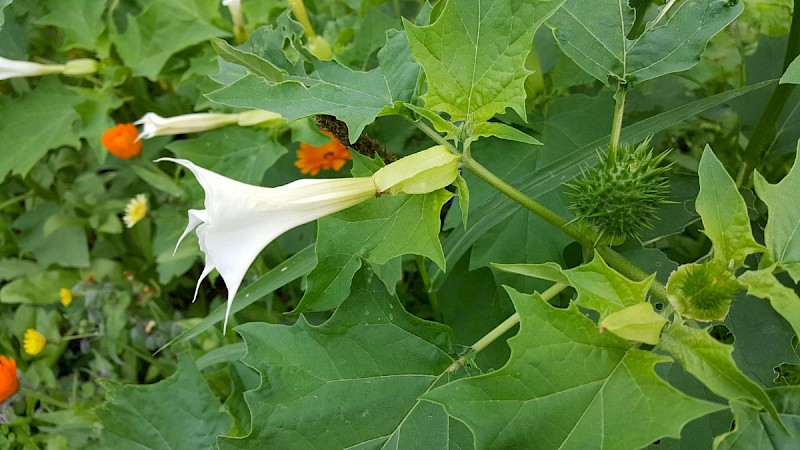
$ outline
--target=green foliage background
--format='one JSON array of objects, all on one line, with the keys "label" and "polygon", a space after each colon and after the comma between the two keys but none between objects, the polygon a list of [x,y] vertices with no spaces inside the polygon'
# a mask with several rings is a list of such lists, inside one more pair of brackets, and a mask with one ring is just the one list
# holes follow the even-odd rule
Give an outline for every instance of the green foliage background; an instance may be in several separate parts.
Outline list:
[{"label": "green foliage background", "polygon": [[[0,405],[0,448],[612,448],[792,448],[800,438],[800,299],[796,283],[800,277],[800,209],[795,198],[800,182],[800,22],[797,0],[759,0],[323,0],[305,3],[314,33],[330,45],[332,59],[309,47],[309,33],[283,0],[242,0],[244,28],[235,31],[231,11],[216,0],[0,0],[0,58],[60,64],[80,57],[99,60],[98,73],[80,77],[57,75],[0,80],[0,353],[16,359],[21,389]],[[183,158],[233,179],[260,186],[278,186],[303,177],[293,164],[300,143],[323,144],[320,124],[336,124],[341,139],[352,143],[354,162],[323,177],[368,176],[386,163],[439,143],[461,154],[462,173],[452,187],[421,195],[383,195],[282,235],[265,249],[250,269],[233,305],[232,328],[222,333],[226,291],[216,274],[192,297],[203,259],[193,233],[175,250],[186,223],[185,211],[203,204],[203,190],[183,169],[151,161],[163,156]],[[626,242],[605,242],[568,211],[564,185],[614,142],[635,144],[652,135],[656,152],[669,149],[671,194],[649,230]],[[99,141],[106,129],[153,112],[168,117],[199,112],[232,112],[267,109],[285,117],[278,123],[146,139],[140,157],[125,161],[108,154]],[[150,207],[146,219],[127,229],[120,219],[128,200],[145,193]],[[25,355],[22,337],[30,327],[44,334],[48,343],[40,355]],[[656,345],[638,342],[639,326],[660,337]],[[727,292],[708,317],[703,300]],[[710,289],[686,288],[701,273]],[[381,152],[361,155],[369,136]],[[69,307],[59,302],[62,287],[74,294]],[[625,340],[604,323],[628,326]],[[629,313],[636,306],[647,306],[652,318]]]}]

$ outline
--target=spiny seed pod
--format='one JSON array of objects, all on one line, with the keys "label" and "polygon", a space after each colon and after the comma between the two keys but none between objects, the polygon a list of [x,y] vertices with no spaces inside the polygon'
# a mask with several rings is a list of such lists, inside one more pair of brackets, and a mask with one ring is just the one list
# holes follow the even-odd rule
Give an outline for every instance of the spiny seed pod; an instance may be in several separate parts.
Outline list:
[{"label": "spiny seed pod", "polygon": [[669,152],[666,151],[654,156],[650,144],[651,138],[647,138],[636,147],[630,146],[620,146],[616,150],[605,153],[597,151],[599,163],[596,167],[581,168],[581,176],[570,181],[566,186],[572,190],[566,193],[573,199],[569,207],[578,219],[588,224],[598,232],[599,238],[608,237],[615,241],[629,237],[637,237],[640,230],[644,228],[651,228],[659,205],[666,203],[669,187],[668,179],[666,175],[671,165],[660,165]]},{"label": "spiny seed pod", "polygon": [[704,321],[723,321],[727,315],[735,293],[743,287],[728,269],[724,261],[715,259],[707,262],[682,265],[670,275],[667,285],[668,298],[670,302],[680,314],[686,317]]}]

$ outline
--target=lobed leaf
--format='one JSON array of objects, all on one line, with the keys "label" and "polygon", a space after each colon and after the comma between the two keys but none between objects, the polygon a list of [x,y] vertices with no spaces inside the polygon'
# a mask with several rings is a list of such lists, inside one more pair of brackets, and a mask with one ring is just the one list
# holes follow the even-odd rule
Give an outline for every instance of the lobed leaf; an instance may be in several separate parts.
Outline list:
[{"label": "lobed leaf", "polygon": [[262,386],[245,394],[252,413],[253,425],[251,433],[243,439],[222,439],[221,448],[291,448],[299,446],[324,449],[359,448],[447,448],[449,433],[469,433],[451,420],[440,406],[420,400],[420,396],[447,379],[454,349],[449,328],[436,323],[423,321],[406,312],[396,297],[388,294],[380,281],[367,270],[361,270],[354,280],[352,294],[326,323],[313,327],[302,317],[292,327],[262,323],[248,323],[237,328],[247,344],[246,362],[262,375]]},{"label": "lobed leaf", "polygon": [[600,334],[596,326],[573,305],[566,309],[557,309],[544,302],[538,294],[529,296],[507,288],[520,317],[520,332],[508,342],[512,349],[511,359],[504,367],[490,374],[458,380],[433,390],[424,397],[443,405],[450,415],[464,422],[474,434],[477,448],[639,448],[665,436],[679,437],[681,428],[691,420],[725,408],[720,405],[688,397],[665,382],[655,374],[654,366],[669,358],[635,349],[625,341],[608,333]]},{"label": "lobed leaf", "polygon": [[527,117],[524,105],[525,96],[524,81],[531,72],[523,67],[536,29],[562,4],[562,0],[449,0],[435,22],[427,26],[417,26],[405,21],[404,25],[414,58],[423,67],[429,90],[422,96],[426,109],[447,113],[453,121],[466,121],[472,124],[484,122],[510,107],[522,118]]}]

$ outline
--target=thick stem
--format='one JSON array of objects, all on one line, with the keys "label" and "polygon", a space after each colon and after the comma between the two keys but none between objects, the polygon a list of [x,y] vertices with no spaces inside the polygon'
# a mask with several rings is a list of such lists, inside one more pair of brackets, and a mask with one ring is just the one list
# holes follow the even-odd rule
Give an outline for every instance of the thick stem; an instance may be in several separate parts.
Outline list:
[{"label": "thick stem", "polygon": [[[455,361],[448,367],[447,372],[454,372],[460,367],[467,363],[470,358],[487,347],[493,342],[519,323],[520,317],[518,313],[515,313],[504,321],[472,345],[470,349],[466,354]],[[568,286],[563,284],[557,283],[539,295],[543,301],[549,301]]]},{"label": "thick stem", "polygon": [[624,114],[625,102],[627,90],[627,86],[619,82],[617,90],[614,96],[615,102],[615,107],[609,145],[609,160],[616,160],[616,151],[620,143],[622,124]]},{"label": "thick stem", "polygon": [[[744,153],[744,182],[750,179],[751,171],[760,167],[777,135],[776,122],[797,85],[788,83],[778,85],[773,92],[752,134]],[[794,0],[794,7],[791,26],[786,50],[782,67],[784,73],[790,64],[800,53],[800,0]]]}]

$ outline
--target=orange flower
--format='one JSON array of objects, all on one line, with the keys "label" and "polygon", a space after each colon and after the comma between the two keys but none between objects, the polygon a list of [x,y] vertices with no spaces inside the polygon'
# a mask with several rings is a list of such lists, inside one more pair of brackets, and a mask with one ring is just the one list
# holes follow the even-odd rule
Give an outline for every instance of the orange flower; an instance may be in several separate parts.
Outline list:
[{"label": "orange flower", "polygon": [[334,135],[325,129],[321,132],[331,138],[331,141],[320,146],[313,146],[302,141],[296,155],[298,159],[294,165],[299,168],[301,173],[315,176],[322,170],[333,170],[338,171],[344,166],[347,160],[352,160],[352,156],[349,151]]},{"label": "orange flower", "polygon": [[105,131],[102,137],[101,141],[108,151],[119,158],[127,160],[136,157],[141,153],[142,143],[138,138],[139,133],[136,127],[130,123],[116,124],[116,126]]},{"label": "orange flower", "polygon": [[7,358],[6,356],[0,355],[0,402],[4,401],[16,392],[19,386],[17,376],[16,364],[13,358]]}]

